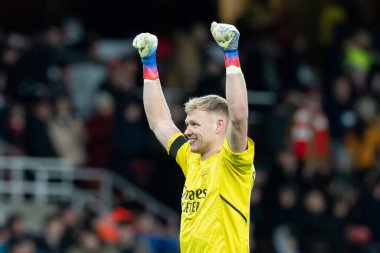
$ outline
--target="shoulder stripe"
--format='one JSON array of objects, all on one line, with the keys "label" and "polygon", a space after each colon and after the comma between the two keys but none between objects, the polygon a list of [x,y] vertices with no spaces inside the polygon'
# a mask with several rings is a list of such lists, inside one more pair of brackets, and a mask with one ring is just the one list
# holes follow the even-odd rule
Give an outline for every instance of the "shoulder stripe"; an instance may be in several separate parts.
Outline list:
[{"label": "shoulder stripe", "polygon": [[246,223],[247,223],[247,219],[239,209],[238,209],[226,199],[221,195],[220,194],[221,199],[225,202],[232,208],[243,218]]},{"label": "shoulder stripe", "polygon": [[170,148],[170,149],[169,153],[172,158],[176,159],[176,156],[178,151],[181,147],[181,146],[187,142],[187,139],[182,135],[181,135],[176,138],[176,139],[172,144]]}]

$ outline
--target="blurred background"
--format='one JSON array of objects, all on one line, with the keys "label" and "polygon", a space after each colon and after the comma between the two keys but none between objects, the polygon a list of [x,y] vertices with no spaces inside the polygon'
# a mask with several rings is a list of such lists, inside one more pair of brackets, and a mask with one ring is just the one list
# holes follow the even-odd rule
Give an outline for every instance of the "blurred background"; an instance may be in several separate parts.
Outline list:
[{"label": "blurred background", "polygon": [[239,53],[249,92],[250,122],[249,135],[255,142],[255,164],[257,175],[251,199],[251,251],[259,253],[380,253],[380,3],[373,0],[196,0],[190,1],[154,0],[0,0],[0,253],[109,253],[179,253],[178,238],[181,194],[184,178],[179,168],[166,154],[148,128],[142,105],[142,74],[140,60],[131,45],[132,39],[140,32],[154,32],[160,40],[157,54],[160,77],[175,123],[184,131],[183,104],[189,97],[208,94],[224,94],[225,72],[223,54],[210,37],[209,26],[213,20],[235,24],[241,32]]}]

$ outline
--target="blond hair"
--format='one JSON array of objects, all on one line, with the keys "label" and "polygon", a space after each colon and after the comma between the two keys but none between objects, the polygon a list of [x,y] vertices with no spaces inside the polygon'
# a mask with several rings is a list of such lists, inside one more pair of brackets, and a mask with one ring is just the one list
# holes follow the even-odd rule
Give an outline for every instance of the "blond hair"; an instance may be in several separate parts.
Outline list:
[{"label": "blond hair", "polygon": [[228,107],[226,99],[221,97],[217,95],[207,95],[205,96],[192,98],[187,102],[184,104],[186,113],[189,114],[193,113],[194,111],[198,109],[210,112],[217,112],[221,113],[225,116],[228,117],[229,113],[228,112]]}]

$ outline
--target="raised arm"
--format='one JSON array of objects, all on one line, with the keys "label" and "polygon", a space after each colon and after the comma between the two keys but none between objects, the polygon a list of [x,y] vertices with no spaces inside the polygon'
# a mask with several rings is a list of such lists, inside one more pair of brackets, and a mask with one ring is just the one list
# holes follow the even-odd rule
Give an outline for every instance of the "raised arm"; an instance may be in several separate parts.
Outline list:
[{"label": "raised arm", "polygon": [[137,35],[133,41],[133,45],[139,52],[143,65],[143,76],[144,80],[143,97],[144,109],[150,128],[155,134],[160,143],[166,148],[171,137],[175,134],[180,132],[173,122],[171,116],[170,111],[163,94],[156,64],[156,51],[158,43],[157,37],[149,33],[142,33]]},{"label": "raised arm", "polygon": [[211,26],[211,32],[215,40],[224,52],[226,71],[226,95],[229,111],[229,125],[227,131],[227,140],[233,152],[243,152],[247,147],[248,117],[248,105],[247,92],[245,80],[241,70],[238,52],[238,43],[240,34],[236,27],[232,25],[213,22]]}]

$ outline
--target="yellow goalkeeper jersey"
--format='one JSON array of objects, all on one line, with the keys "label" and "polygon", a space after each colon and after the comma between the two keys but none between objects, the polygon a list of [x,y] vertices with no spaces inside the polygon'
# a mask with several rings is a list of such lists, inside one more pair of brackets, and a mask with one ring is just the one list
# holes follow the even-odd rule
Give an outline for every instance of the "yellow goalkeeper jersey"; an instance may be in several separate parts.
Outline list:
[{"label": "yellow goalkeeper jersey", "polygon": [[250,196],[254,181],[255,171],[253,164],[254,152],[254,142],[248,138],[248,147],[244,152],[234,153],[230,148],[225,138],[221,151],[202,161],[200,155],[190,151],[190,145],[183,134],[175,134],[168,143],[167,151],[177,162],[182,169],[186,179],[181,199],[182,212],[181,217],[180,243],[181,253],[249,253]]}]

